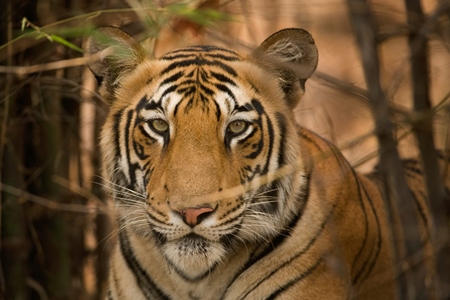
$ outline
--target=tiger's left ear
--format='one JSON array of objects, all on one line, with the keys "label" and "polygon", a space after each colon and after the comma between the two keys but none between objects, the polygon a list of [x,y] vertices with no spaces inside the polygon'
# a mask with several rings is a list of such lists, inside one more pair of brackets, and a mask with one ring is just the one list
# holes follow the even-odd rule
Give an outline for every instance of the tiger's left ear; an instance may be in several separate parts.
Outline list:
[{"label": "tiger's left ear", "polygon": [[83,46],[85,54],[85,56],[89,56],[88,63],[89,67],[96,77],[100,86],[100,90],[104,98],[108,101],[114,100],[114,91],[120,83],[120,79],[135,69],[146,57],[146,51],[134,38],[120,29],[113,27],[101,27],[94,32],[92,36],[87,39]]},{"label": "tiger's left ear", "polygon": [[311,76],[317,67],[318,59],[318,52],[313,38],[308,32],[302,29],[290,28],[281,30],[273,34],[269,37],[254,51],[252,56],[257,62],[262,63],[263,67],[274,73],[279,80],[279,83],[283,90],[290,107],[295,107],[304,93],[306,80]]}]

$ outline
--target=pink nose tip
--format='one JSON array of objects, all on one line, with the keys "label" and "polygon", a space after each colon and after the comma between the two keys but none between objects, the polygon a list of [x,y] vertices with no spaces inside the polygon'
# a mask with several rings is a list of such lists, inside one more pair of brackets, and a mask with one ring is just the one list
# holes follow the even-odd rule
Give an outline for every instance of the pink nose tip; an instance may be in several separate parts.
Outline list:
[{"label": "pink nose tip", "polygon": [[184,208],[177,212],[182,216],[184,222],[190,226],[192,227],[198,224],[199,223],[211,213],[214,209],[210,207],[201,207],[197,208]]}]

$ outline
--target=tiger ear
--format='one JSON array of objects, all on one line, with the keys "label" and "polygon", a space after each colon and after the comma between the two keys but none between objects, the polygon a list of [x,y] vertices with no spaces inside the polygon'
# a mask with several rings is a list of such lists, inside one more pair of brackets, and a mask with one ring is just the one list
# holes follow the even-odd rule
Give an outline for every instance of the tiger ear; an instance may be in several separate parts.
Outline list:
[{"label": "tiger ear", "polygon": [[88,38],[84,44],[85,55],[90,57],[87,64],[97,79],[99,84],[105,92],[111,94],[106,97],[110,98],[115,89],[119,84],[121,78],[136,68],[137,65],[145,59],[146,53],[143,47],[134,39],[131,36],[120,29],[113,27],[101,27],[94,32],[91,37]]},{"label": "tiger ear", "polygon": [[290,28],[281,30],[273,34],[269,37],[254,51],[253,56],[256,60],[262,63],[265,68],[274,73],[279,80],[279,83],[283,90],[290,107],[295,107],[304,93],[306,80],[313,74],[317,66],[318,60],[318,52],[313,38],[308,32],[302,29]]}]

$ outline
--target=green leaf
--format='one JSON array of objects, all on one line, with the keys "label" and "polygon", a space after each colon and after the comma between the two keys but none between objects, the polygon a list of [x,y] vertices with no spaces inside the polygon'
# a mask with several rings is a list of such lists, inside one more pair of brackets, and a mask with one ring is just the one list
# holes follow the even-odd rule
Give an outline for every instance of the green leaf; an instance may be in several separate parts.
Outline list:
[{"label": "green leaf", "polygon": [[69,48],[79,52],[82,53],[83,53],[83,50],[76,45],[59,36],[53,34],[49,36],[51,37],[51,39],[55,42],[59,43]]},{"label": "green leaf", "polygon": [[197,24],[205,26],[212,25],[218,21],[232,21],[233,17],[230,15],[219,11],[214,9],[205,8],[195,9],[191,8],[186,4],[181,3],[177,3],[167,7],[168,11],[174,14],[185,18]]},{"label": "green leaf", "polygon": [[21,23],[21,31],[25,31],[24,30],[27,25],[28,21],[26,17],[23,17]]}]

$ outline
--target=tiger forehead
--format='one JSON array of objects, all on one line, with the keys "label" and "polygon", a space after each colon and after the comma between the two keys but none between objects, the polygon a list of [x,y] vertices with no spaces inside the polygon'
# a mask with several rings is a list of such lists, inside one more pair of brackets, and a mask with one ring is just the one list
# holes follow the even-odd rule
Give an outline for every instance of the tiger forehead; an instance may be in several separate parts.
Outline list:
[{"label": "tiger forehead", "polygon": [[236,61],[241,60],[241,57],[234,51],[215,46],[193,46],[179,49],[169,52],[159,59],[166,60],[174,60],[178,59],[183,60],[183,59],[197,57],[206,60],[210,59],[213,60]]},{"label": "tiger forehead", "polygon": [[219,106],[228,111],[247,102],[248,88],[237,70],[235,62],[242,62],[241,57],[233,51],[211,46],[197,46],[181,49],[170,52],[158,59],[165,64],[159,71],[158,81],[152,84],[157,84],[152,93],[145,96],[149,104],[145,107],[161,108],[165,111],[174,111],[174,115],[181,111],[188,113],[195,107],[207,112],[215,111],[216,115],[221,115]]},{"label": "tiger forehead", "polygon": [[[212,46],[194,46],[173,51],[166,54],[159,60],[168,62],[167,67],[162,70],[161,75],[163,76],[175,70],[195,68],[196,69],[200,69],[205,72],[219,72],[228,74],[230,76],[237,76],[237,73],[231,65],[233,62],[242,61],[241,57],[234,52],[230,50]],[[202,73],[198,74],[202,76]]]}]

